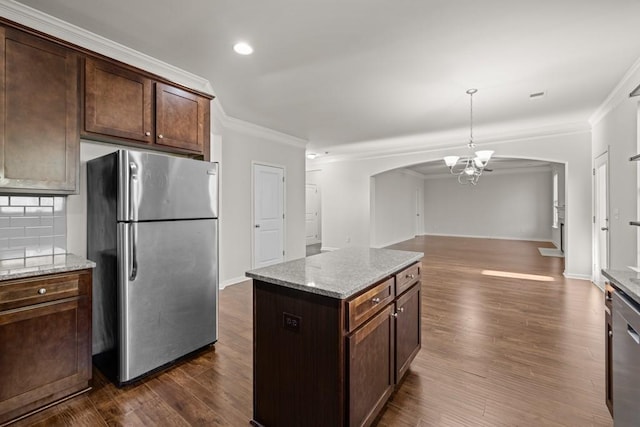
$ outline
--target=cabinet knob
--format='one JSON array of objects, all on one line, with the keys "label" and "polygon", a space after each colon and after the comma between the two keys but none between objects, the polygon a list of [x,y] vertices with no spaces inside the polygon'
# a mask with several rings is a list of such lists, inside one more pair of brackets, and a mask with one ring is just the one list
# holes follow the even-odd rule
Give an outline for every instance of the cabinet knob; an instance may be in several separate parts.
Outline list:
[{"label": "cabinet knob", "polygon": [[151,134],[148,130],[146,133],[145,131],[145,136],[150,136]]},{"label": "cabinet knob", "polygon": [[47,291],[46,288],[41,288],[36,292],[40,295],[42,295],[46,294]]},{"label": "cabinet knob", "polygon": [[612,337],[613,333],[612,330],[609,330],[608,333],[609,337]]},{"label": "cabinet knob", "polygon": [[375,304],[376,304],[380,303],[380,298],[376,297],[372,299],[372,303]]},{"label": "cabinet knob", "polygon": [[158,139],[163,139],[163,135],[161,134],[159,134],[158,137]]},{"label": "cabinet knob", "polygon": [[392,313],[391,316],[395,318],[399,317],[398,316],[398,313],[396,312],[397,313]]},{"label": "cabinet knob", "polygon": [[401,307],[399,310],[399,312],[402,312],[400,313],[404,312],[405,308],[404,310],[404,307]]}]

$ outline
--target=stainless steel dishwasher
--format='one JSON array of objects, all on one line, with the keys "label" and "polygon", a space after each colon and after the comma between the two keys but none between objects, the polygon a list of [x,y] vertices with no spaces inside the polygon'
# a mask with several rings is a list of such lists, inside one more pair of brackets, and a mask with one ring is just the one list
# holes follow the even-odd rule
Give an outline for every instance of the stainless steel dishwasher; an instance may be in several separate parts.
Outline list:
[{"label": "stainless steel dishwasher", "polygon": [[640,426],[640,311],[637,305],[619,290],[613,293],[613,406],[614,426],[619,427]]}]

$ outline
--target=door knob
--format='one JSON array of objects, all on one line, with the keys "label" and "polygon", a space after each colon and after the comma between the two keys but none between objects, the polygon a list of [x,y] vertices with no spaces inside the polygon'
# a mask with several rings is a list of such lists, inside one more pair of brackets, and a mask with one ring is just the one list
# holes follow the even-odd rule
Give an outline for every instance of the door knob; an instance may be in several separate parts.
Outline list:
[{"label": "door knob", "polygon": [[260,228],[260,226],[261,225],[257,224],[256,223],[255,228]]}]

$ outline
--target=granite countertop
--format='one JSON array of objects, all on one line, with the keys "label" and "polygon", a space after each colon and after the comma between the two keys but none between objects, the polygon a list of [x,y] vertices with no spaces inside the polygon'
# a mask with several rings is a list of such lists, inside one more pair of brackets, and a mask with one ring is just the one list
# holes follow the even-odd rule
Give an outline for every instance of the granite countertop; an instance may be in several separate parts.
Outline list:
[{"label": "granite countertop", "polygon": [[97,265],[94,262],[73,254],[68,253],[64,254],[43,256],[19,258],[0,261],[0,281],[13,279],[39,276],[49,274],[93,268]]},{"label": "granite countertop", "polygon": [[630,270],[619,270],[603,269],[602,271],[603,275],[612,281],[612,285],[622,291],[638,304],[640,304],[640,273]]},{"label": "granite countertop", "polygon": [[245,274],[249,277],[273,284],[340,299],[345,299],[384,278],[422,259],[424,253],[385,249],[363,248],[351,247],[282,263],[249,271]]}]

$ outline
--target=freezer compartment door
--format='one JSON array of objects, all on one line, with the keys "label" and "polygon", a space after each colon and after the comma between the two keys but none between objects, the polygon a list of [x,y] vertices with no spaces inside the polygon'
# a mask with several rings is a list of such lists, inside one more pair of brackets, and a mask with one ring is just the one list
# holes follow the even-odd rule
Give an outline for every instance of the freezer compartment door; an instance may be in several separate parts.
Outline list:
[{"label": "freezer compartment door", "polygon": [[119,152],[118,221],[140,221],[174,219],[218,218],[218,164],[214,163],[150,153],[122,150]]},{"label": "freezer compartment door", "polygon": [[118,223],[119,242],[118,247],[119,278],[118,282],[119,328],[119,381],[124,383],[217,340],[218,259],[217,246],[217,220],[204,220],[168,221],[145,223]]}]

